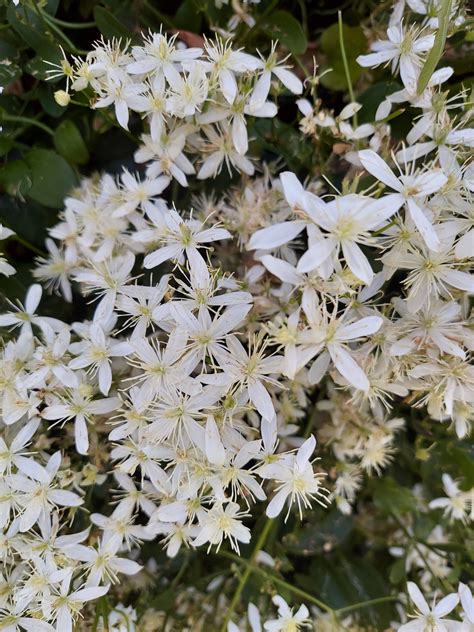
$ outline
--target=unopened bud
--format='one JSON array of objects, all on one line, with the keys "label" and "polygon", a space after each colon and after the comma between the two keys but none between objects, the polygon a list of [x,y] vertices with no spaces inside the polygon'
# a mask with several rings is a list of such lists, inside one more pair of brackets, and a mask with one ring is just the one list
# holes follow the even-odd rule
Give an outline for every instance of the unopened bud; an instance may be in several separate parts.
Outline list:
[{"label": "unopened bud", "polygon": [[55,102],[56,101],[60,106],[65,107],[69,104],[71,98],[68,92],[67,92],[63,90],[59,90],[54,93]]}]

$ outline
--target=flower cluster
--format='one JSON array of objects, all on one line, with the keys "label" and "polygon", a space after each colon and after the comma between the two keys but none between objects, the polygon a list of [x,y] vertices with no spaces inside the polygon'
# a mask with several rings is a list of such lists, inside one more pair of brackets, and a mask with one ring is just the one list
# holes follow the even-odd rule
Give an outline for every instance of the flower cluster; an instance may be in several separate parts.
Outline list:
[{"label": "flower cluster", "polygon": [[[139,164],[146,163],[146,174],[151,180],[160,175],[176,179],[181,186],[188,186],[188,176],[195,175],[199,180],[214,177],[225,167],[252,176],[256,168],[247,156],[248,146],[247,118],[271,118],[277,114],[277,105],[269,99],[273,76],[278,82],[277,91],[285,88],[295,94],[302,94],[303,84],[278,58],[275,45],[267,58],[259,58],[231,47],[231,43],[222,39],[203,40],[203,48],[187,48],[174,37],[150,32],[139,46],[114,40],[110,42],[99,41],[85,59],[76,59],[72,66],[65,58],[59,67],[49,70],[52,78],[66,74],[70,88],[76,92],[87,90],[93,92],[92,105],[99,110],[113,105],[117,121],[123,128],[128,129],[130,112],[138,113],[146,122],[146,130],[141,139],[141,145],[135,154],[135,161]],[[67,103],[70,95],[60,90],[57,97],[59,102]]]},{"label": "flower cluster", "polygon": [[[392,407],[403,399],[466,438],[474,413],[474,370],[469,360],[474,347],[468,300],[474,281],[469,273],[474,243],[472,200],[474,173],[467,160],[474,143],[471,105],[464,95],[451,103],[439,87],[451,74],[449,67],[436,71],[421,94],[416,93],[424,58],[433,45],[437,25],[427,18],[417,27],[400,20],[406,3],[396,6],[386,38],[372,43],[373,52],[358,59],[365,68],[389,62],[404,87],[383,100],[372,123],[357,126],[358,103],[349,103],[339,115],[321,110],[319,101],[299,100],[302,133],[315,139],[325,132],[344,142],[348,176],[335,194],[320,177],[302,183],[295,173],[261,164],[262,175],[254,176],[247,129],[259,117],[275,117],[280,84],[294,94],[302,94],[303,83],[277,59],[275,45],[267,58],[250,55],[220,39],[203,41],[203,48],[187,48],[174,36],[149,32],[141,45],[100,41],[86,58],[60,64],[71,91],[86,94],[95,110],[112,108],[117,123],[126,130],[142,119],[144,132],[135,155],[137,172],[92,175],[72,191],[46,243],[48,253],[39,259],[23,305],[12,304],[0,317],[5,336],[0,365],[2,437],[0,441],[0,556],[5,569],[0,578],[0,613],[11,629],[71,631],[86,602],[103,597],[123,575],[137,575],[142,542],[159,539],[171,559],[184,547],[218,549],[226,540],[234,551],[251,540],[250,521],[257,501],[264,503],[269,520],[330,502],[330,491],[340,512],[352,513],[365,476],[379,475],[394,457],[396,438],[407,423]],[[473,623],[472,596],[465,585],[430,608],[417,586],[411,582],[407,587],[418,614],[399,630],[433,629],[461,600],[466,628]],[[310,611],[304,604],[294,612],[280,596],[273,597],[279,615],[263,622],[255,604],[237,625],[230,617],[228,630],[296,630],[311,626]],[[467,524],[474,516],[473,490],[443,474],[444,497],[430,499],[426,512],[443,513],[450,523]],[[212,194],[193,195],[191,209],[170,203],[170,180],[178,187],[217,176],[224,166],[243,174],[240,181],[217,200]],[[72,323],[41,313],[42,283],[80,308]],[[404,145],[394,148],[388,119],[394,102],[414,109],[415,121]],[[314,425],[331,466],[330,484],[315,458]],[[120,629],[121,616],[134,625],[135,615],[120,604],[109,617],[110,629]],[[104,513],[88,513],[88,489],[100,487]],[[417,551],[405,563],[416,575],[427,559]],[[15,270],[0,258],[0,271],[11,275]],[[440,578],[450,573],[441,563]]]}]

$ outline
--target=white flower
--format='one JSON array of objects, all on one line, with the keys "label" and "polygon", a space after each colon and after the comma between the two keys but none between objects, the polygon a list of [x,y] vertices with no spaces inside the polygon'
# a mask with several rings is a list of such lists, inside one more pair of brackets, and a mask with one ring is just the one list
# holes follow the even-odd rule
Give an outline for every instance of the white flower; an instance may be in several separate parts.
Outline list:
[{"label": "white flower", "polygon": [[104,395],[108,395],[112,382],[111,358],[116,357],[122,357],[132,353],[134,348],[127,342],[117,342],[108,337],[103,327],[99,324],[95,322],[90,325],[87,338],[79,342],[75,342],[70,345],[70,349],[73,354],[77,356],[70,361],[69,367],[74,370],[89,367],[89,371],[94,375],[98,375],[98,383],[100,390]]},{"label": "white flower", "polygon": [[387,32],[388,40],[378,40],[371,45],[371,49],[375,52],[357,57],[357,62],[364,67],[375,67],[383,63],[391,62],[393,74],[399,66],[401,78],[406,89],[414,93],[422,65],[420,54],[429,51],[434,43],[434,35],[426,35],[421,37],[418,29],[413,26],[406,27],[402,24],[389,26]]},{"label": "white flower", "polygon": [[287,68],[288,66],[283,65],[285,60],[279,62],[276,53],[276,43],[274,42],[270,53],[266,59],[262,56],[263,67],[263,71],[259,77],[253,89],[250,104],[253,109],[257,108],[264,104],[267,99],[271,85],[271,76],[272,72],[291,93],[299,95],[303,92],[303,85],[299,78]]},{"label": "white flower", "polygon": [[278,619],[269,620],[264,623],[263,628],[268,632],[296,632],[304,627],[311,627],[312,625],[309,616],[309,610],[303,603],[296,612],[291,609],[283,598],[279,595],[275,595],[272,599],[273,603],[278,607]]},{"label": "white flower", "polygon": [[303,507],[307,508],[311,507],[311,501],[314,500],[324,507],[327,501],[328,490],[321,486],[321,480],[325,475],[314,472],[310,459],[316,446],[316,439],[312,436],[301,445],[295,456],[292,454],[284,455],[274,463],[270,463],[262,466],[259,471],[263,477],[274,479],[277,484],[277,492],[270,502],[266,510],[266,516],[273,518],[280,514],[288,498],[289,500],[287,518],[292,506],[296,502],[301,520]]},{"label": "white flower", "polygon": [[277,383],[270,375],[279,373],[281,357],[277,356],[265,356],[265,345],[262,345],[258,339],[249,343],[249,350],[247,351],[234,334],[226,336],[226,350],[216,349],[215,356],[224,373],[214,375],[202,375],[200,379],[206,383],[222,385],[227,389],[234,388],[237,393],[244,391],[249,399],[264,420],[269,421],[273,420],[276,414],[273,402],[265,384]]},{"label": "white flower", "polygon": [[206,40],[205,46],[208,57],[216,73],[221,91],[228,103],[232,104],[237,96],[238,92],[238,87],[234,72],[241,74],[249,71],[254,71],[261,67],[261,60],[239,50],[233,51],[229,42],[224,42],[216,38],[214,42]]},{"label": "white flower", "polygon": [[239,505],[233,502],[229,502],[225,504],[217,503],[211,509],[201,516],[199,521],[200,531],[193,543],[196,546],[209,542],[209,549],[213,545],[217,545],[218,551],[224,539],[228,539],[233,549],[239,552],[239,547],[238,542],[246,543],[250,542],[251,536],[250,530],[242,524],[241,518],[248,514],[241,511]]},{"label": "white flower", "polygon": [[191,265],[202,269],[207,267],[198,249],[205,246],[204,244],[225,239],[231,238],[231,234],[224,228],[214,227],[205,229],[202,223],[193,219],[183,220],[176,211],[170,210],[161,216],[153,216],[157,223],[161,221],[163,228],[162,238],[165,245],[150,253],[144,259],[144,268],[153,268],[170,259],[182,262],[184,252]]},{"label": "white flower", "polygon": [[164,75],[168,81],[179,79],[178,64],[191,61],[201,55],[203,49],[197,48],[182,48],[178,49],[175,45],[176,35],[168,39],[166,34],[150,32],[148,36],[144,37],[144,46],[132,46],[132,54],[135,61],[131,61],[127,66],[127,71],[133,75],[155,74],[160,75]]},{"label": "white flower", "polygon": [[443,487],[448,497],[436,498],[429,503],[430,509],[440,508],[444,508],[444,514],[449,517],[450,521],[454,521],[459,520],[467,524],[470,520],[474,520],[474,487],[468,491],[460,490],[457,482],[452,479],[447,473],[442,474]]},{"label": "white flower", "polygon": [[126,255],[112,258],[93,265],[86,268],[79,268],[74,275],[74,279],[79,282],[84,284],[87,292],[92,291],[97,291],[101,299],[96,308],[94,319],[101,321],[106,321],[112,317],[117,297],[117,293],[122,290],[125,285],[130,279],[130,274],[135,262],[135,257],[131,252]]},{"label": "white flower", "polygon": [[451,619],[444,619],[445,615],[449,614],[456,606],[460,600],[456,593],[451,593],[439,601],[436,605],[434,601],[431,609],[417,585],[412,582],[408,582],[407,586],[410,597],[417,609],[417,613],[414,616],[414,620],[399,627],[398,632],[426,632],[428,629],[431,632],[445,632],[449,626],[454,630],[456,625],[459,623]]},{"label": "white flower", "polygon": [[74,620],[81,609],[84,602],[96,599],[107,593],[109,589],[109,585],[100,587],[84,587],[69,593],[72,576],[72,569],[61,582],[59,591],[57,595],[53,595],[46,600],[48,604],[48,609],[52,610],[54,618],[56,621],[56,630],[63,632],[72,632]]},{"label": "white flower", "polygon": [[36,417],[27,422],[23,427],[15,436],[9,446],[3,437],[0,437],[0,475],[2,476],[6,473],[11,474],[13,465],[21,472],[27,476],[33,477],[34,473],[41,478],[43,474],[43,468],[34,461],[34,459],[27,458],[28,452],[23,450],[29,444],[40,423],[40,418]]},{"label": "white flower", "polygon": [[135,575],[143,568],[137,562],[117,555],[119,546],[115,540],[110,540],[106,543],[99,541],[97,549],[90,547],[78,544],[72,547],[68,551],[68,556],[73,559],[83,562],[88,575],[86,584],[86,588],[95,587],[104,581],[114,583],[118,583],[118,574]]},{"label": "white flower", "polygon": [[87,454],[89,445],[87,426],[87,422],[91,422],[94,415],[110,413],[120,405],[120,398],[114,397],[93,400],[86,394],[82,393],[80,389],[74,389],[68,397],[64,397],[59,401],[62,403],[54,403],[48,406],[42,411],[41,415],[44,419],[51,420],[69,420],[74,419],[75,423],[75,429],[74,429],[76,448],[79,454]]},{"label": "white flower", "polygon": [[41,286],[37,284],[32,284],[28,290],[25,299],[25,307],[20,302],[18,307],[13,304],[15,311],[0,315],[0,327],[20,327],[22,332],[27,332],[32,333],[32,325],[38,326],[41,330],[46,332],[57,331],[64,327],[64,323],[55,318],[38,316],[35,312],[40,302],[42,294],[42,290]]},{"label": "white flower", "polygon": [[413,175],[409,172],[397,178],[386,162],[371,150],[363,150],[358,152],[359,157],[365,169],[379,180],[397,192],[393,194],[388,194],[383,198],[386,204],[396,211],[403,205],[406,209],[428,247],[432,250],[439,251],[441,247],[440,239],[427,216],[428,212],[424,206],[424,201],[427,196],[438,191],[447,181],[447,177],[438,169],[432,169]]},{"label": "white flower", "polygon": [[111,79],[106,83],[101,83],[101,97],[95,102],[94,107],[99,108],[107,107],[113,104],[115,109],[115,115],[119,124],[124,128],[128,130],[129,113],[129,109],[139,112],[146,109],[147,103],[143,95],[146,89],[146,85],[128,81],[124,82]]},{"label": "white flower", "polygon": [[314,355],[319,355],[318,359],[312,364],[308,376],[312,383],[318,383],[327,371],[331,360],[339,372],[352,386],[363,391],[369,391],[370,383],[365,373],[353,358],[347,343],[375,333],[381,328],[383,321],[379,316],[369,316],[355,321],[348,316],[347,310],[339,319],[335,310],[330,316],[326,307],[322,309],[313,303],[302,306],[310,323],[310,328],[301,333],[299,341],[301,346],[299,350],[302,356],[302,363],[306,364]]},{"label": "white flower", "polygon": [[53,485],[57,472],[61,464],[61,453],[58,451],[49,458],[46,468],[38,467],[28,469],[28,478],[22,474],[12,474],[7,478],[13,489],[21,493],[18,500],[23,509],[20,519],[19,528],[22,532],[29,530],[43,515],[48,513],[56,506],[77,507],[84,502],[76,493],[60,489]]}]

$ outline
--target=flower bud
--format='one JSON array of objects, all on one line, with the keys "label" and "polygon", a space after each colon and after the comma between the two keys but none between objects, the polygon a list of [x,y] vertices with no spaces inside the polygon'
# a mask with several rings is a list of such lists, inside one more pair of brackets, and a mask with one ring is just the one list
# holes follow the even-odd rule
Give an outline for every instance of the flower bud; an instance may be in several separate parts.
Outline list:
[{"label": "flower bud", "polygon": [[65,107],[69,104],[71,98],[68,92],[67,92],[63,90],[59,90],[54,93],[55,102],[56,101],[60,106]]}]

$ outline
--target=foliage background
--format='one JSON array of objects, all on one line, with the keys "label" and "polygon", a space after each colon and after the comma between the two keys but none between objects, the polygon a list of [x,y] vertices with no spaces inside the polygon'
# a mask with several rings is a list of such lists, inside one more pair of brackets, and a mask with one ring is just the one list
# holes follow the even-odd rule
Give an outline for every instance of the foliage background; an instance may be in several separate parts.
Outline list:
[{"label": "foliage background", "polygon": [[[65,195],[84,176],[100,170],[118,174],[123,166],[136,170],[132,156],[142,127],[139,117],[131,119],[130,134],[119,128],[105,110],[90,110],[87,93],[81,93],[66,109],[55,102],[54,91],[64,88],[64,79],[47,80],[48,62],[59,63],[61,56],[60,45],[67,55],[85,54],[98,37],[139,39],[142,29],[176,31],[189,45],[198,45],[218,28],[224,32],[233,13],[232,6],[217,7],[213,0],[186,0],[174,3],[152,0],[47,0],[24,2],[17,7],[7,1],[0,4],[0,85],[5,86],[0,98],[0,221],[17,233],[4,247],[19,273],[0,280],[0,308],[6,309],[6,299],[21,298],[33,280],[31,273],[35,257],[42,254],[48,227],[55,223]],[[470,441],[456,441],[446,427],[425,417],[421,411],[403,405],[396,413],[407,418],[407,431],[399,435],[396,456],[382,476],[368,479],[353,515],[344,516],[334,507],[327,511],[317,508],[306,514],[303,524],[294,518],[273,524],[265,549],[278,560],[276,569],[251,574],[243,589],[246,598],[275,586],[290,601],[308,601],[308,595],[346,613],[357,603],[382,598],[382,602],[356,609],[361,621],[381,631],[397,618],[394,601],[384,599],[403,591],[406,580],[405,557],[396,559],[387,551],[397,532],[403,531],[406,551],[426,545],[426,539],[441,517],[424,514],[412,488],[419,482],[435,497],[441,492],[441,472],[463,479],[463,488],[474,487],[474,455]],[[251,28],[241,22],[235,32],[236,43],[251,52],[269,52],[272,40],[278,39],[281,51],[292,55],[291,62],[302,78],[312,75],[314,58],[320,74],[330,67],[334,71],[324,75],[316,91],[323,107],[340,111],[352,90],[363,108],[359,114],[359,123],[370,121],[383,97],[399,88],[383,67],[368,74],[355,63],[356,56],[367,51],[366,28],[383,31],[385,16],[393,3],[363,0],[264,0],[251,7],[256,24]],[[312,141],[298,132],[295,98],[285,95],[279,99],[279,118],[255,121],[250,126],[251,154],[295,172],[301,177],[322,175],[340,187],[347,169],[329,132]],[[214,577],[223,575],[225,582],[233,582],[245,568],[228,550],[208,557],[205,552],[184,551],[171,561],[159,552],[159,543],[144,545],[144,558],[151,554],[159,560],[155,571],[135,593],[122,596],[141,610],[151,607],[170,612],[175,610],[178,594],[189,585],[203,591]],[[449,543],[427,545],[451,560],[452,572],[445,580],[435,579],[444,593],[467,576],[467,561],[474,556],[473,533],[461,524],[449,527]],[[445,60],[456,70],[448,85],[453,94],[463,86],[472,86],[473,50],[472,33],[462,32],[449,39]],[[51,295],[43,304],[44,313],[70,321],[87,317],[88,306],[78,294],[71,305]],[[192,193],[203,184],[193,181],[187,191],[174,187],[168,195],[178,208],[186,208]],[[408,113],[398,109],[391,123],[394,139],[402,140],[410,123]],[[342,11],[343,33],[352,85],[347,85],[341,53],[337,12]],[[205,186],[215,191],[227,191],[232,182],[224,171],[216,181],[206,181]],[[225,584],[207,593],[211,613]],[[316,434],[324,419],[315,408],[309,421]],[[99,486],[93,490],[93,504],[100,506],[104,491]],[[255,521],[253,542],[265,521],[265,515]],[[244,546],[241,557],[249,559],[252,552]]]}]

